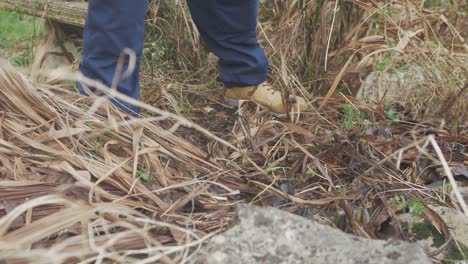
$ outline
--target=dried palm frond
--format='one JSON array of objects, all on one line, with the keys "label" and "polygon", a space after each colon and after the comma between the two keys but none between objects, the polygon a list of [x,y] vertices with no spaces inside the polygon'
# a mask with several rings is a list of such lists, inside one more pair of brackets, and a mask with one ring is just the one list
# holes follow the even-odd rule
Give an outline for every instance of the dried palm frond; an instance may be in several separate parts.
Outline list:
[{"label": "dried palm frond", "polygon": [[[0,66],[0,255],[10,263],[141,262],[179,263],[188,260],[196,248],[212,235],[226,228],[234,215],[234,208],[239,202],[278,207],[304,216],[312,208],[319,213],[343,209],[348,220],[343,229],[366,237],[381,237],[382,225],[393,225],[397,237],[403,237],[396,214],[404,209],[400,197],[450,204],[451,197],[429,186],[445,180],[448,168],[464,168],[468,165],[465,151],[467,147],[466,124],[459,124],[466,116],[466,84],[462,83],[463,56],[457,48],[464,34],[446,20],[410,1],[403,5],[398,1],[379,2],[311,0],[289,1],[264,1],[261,12],[259,38],[271,59],[272,70],[271,81],[285,91],[303,94],[309,101],[313,110],[287,119],[275,118],[251,103],[245,103],[236,116],[215,108],[208,110],[220,115],[219,122],[232,121],[231,127],[221,132],[188,121],[204,119],[184,109],[185,95],[190,94],[210,101],[216,82],[214,76],[216,61],[211,55],[205,58],[202,44],[182,2],[151,2],[153,10],[169,10],[164,17],[149,15],[149,23],[163,23],[174,27],[162,27],[160,35],[174,34],[165,45],[167,54],[177,50],[174,64],[157,62],[157,67],[149,79],[144,71],[142,81],[151,83],[152,91],[144,94],[144,99],[166,110],[138,102],[148,112],[141,118],[132,117],[112,106],[108,101],[96,96],[83,97],[63,86],[37,84],[8,67]],[[416,101],[403,110],[398,121],[387,117],[384,108],[371,106],[345,94],[357,91],[360,78],[377,69],[379,63],[388,53],[397,65],[417,61],[426,71],[436,60],[441,71],[427,75],[453,81],[432,83],[425,88],[438,95],[432,98],[431,105],[441,102],[439,112],[454,112],[446,119],[458,123],[457,130],[449,130],[434,120],[419,122],[411,118],[422,116],[423,104]],[[433,53],[434,38],[442,35],[433,29],[442,23],[449,28],[454,52],[449,54]],[[437,153],[429,146],[428,139],[437,140],[440,148]],[[389,7],[399,10],[398,15],[389,15]],[[449,40],[441,38],[437,44],[448,46]]]}]

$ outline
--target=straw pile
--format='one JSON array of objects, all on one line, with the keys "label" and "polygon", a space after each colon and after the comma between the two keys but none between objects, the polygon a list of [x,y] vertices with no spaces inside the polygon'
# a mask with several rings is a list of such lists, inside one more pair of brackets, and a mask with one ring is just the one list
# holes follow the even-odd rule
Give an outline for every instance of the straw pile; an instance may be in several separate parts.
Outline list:
[{"label": "straw pile", "polygon": [[[241,167],[234,162],[243,156],[252,162],[250,158],[241,153],[229,153],[225,157],[223,151],[209,154],[170,132],[153,121],[133,118],[114,109],[105,102],[95,114],[89,114],[83,109],[90,109],[93,98],[82,98],[74,93],[60,88],[33,84],[17,72],[1,67],[1,107],[2,111],[1,132],[1,195],[3,215],[9,214],[1,219],[1,243],[2,255],[19,261],[29,259],[60,262],[69,260],[122,257],[120,251],[125,251],[125,257],[144,254],[158,258],[177,252],[183,252],[187,247],[164,248],[161,244],[200,240],[205,235],[221,229],[228,223],[235,203],[260,193],[264,188],[260,180],[270,184],[271,178],[266,176],[262,170],[257,171],[258,165]],[[321,200],[304,201],[305,204],[325,204],[335,200],[332,196]],[[24,248],[36,248],[30,256],[24,256]],[[256,185],[248,185],[249,178],[260,181]],[[131,249],[140,249],[144,251],[127,252]],[[58,244],[56,249],[50,244]]]},{"label": "straw pile", "polygon": [[[431,192],[418,184],[420,179],[415,177],[412,166],[419,166],[415,147],[423,147],[424,142],[411,140],[423,139],[431,129],[427,126],[403,124],[393,126],[389,123],[373,130],[368,130],[365,137],[348,130],[342,130],[318,114],[306,114],[299,123],[273,119],[265,113],[246,106],[242,116],[226,139],[235,147],[213,138],[204,150],[177,136],[177,129],[169,130],[176,121],[169,118],[165,120],[137,119],[120,112],[104,102],[94,114],[87,112],[96,98],[83,98],[64,88],[33,84],[16,71],[0,68],[0,106],[2,110],[0,135],[1,191],[0,247],[2,256],[14,263],[25,263],[32,260],[36,263],[94,261],[110,260],[130,262],[137,259],[143,263],[149,263],[157,259],[167,263],[178,262],[189,257],[192,249],[201,243],[206,236],[223,229],[230,221],[235,204],[242,202],[279,206],[289,211],[300,213],[300,209],[320,206],[324,209],[342,207],[349,211],[348,201],[355,205],[369,204],[372,210],[383,210],[379,217],[364,224],[354,219],[351,226],[359,234],[378,238],[378,226],[393,216],[385,209],[392,198],[406,188],[405,195],[429,197]],[[442,131],[437,131],[440,140],[466,144],[466,137],[451,137]],[[334,115],[341,102],[337,99],[325,110],[328,115]],[[452,166],[463,164],[464,154],[452,155]],[[398,160],[394,159],[393,151],[403,147],[407,147]],[[405,169],[396,169],[395,162]],[[390,138],[385,133],[396,133]]]},{"label": "straw pile", "polygon": [[[424,204],[429,202],[465,208],[459,197],[447,195],[446,189],[440,190],[426,185],[452,178],[457,169],[468,165],[465,151],[468,141],[464,120],[466,101],[457,99],[466,95],[461,78],[462,70],[452,71],[442,66],[444,77],[453,83],[438,82],[428,89],[450,90],[446,97],[433,97],[434,102],[444,102],[461,114],[452,119],[455,129],[448,130],[435,121],[414,122],[420,111],[408,105],[408,115],[404,114],[397,120],[386,115],[385,109],[374,108],[343,93],[335,93],[340,83],[353,90],[352,83],[379,62],[389,47],[367,21],[384,8],[376,3],[366,4],[361,1],[296,1],[285,7],[282,1],[269,1],[269,19],[262,22],[261,38],[272,60],[272,82],[292,93],[302,93],[310,102],[312,111],[278,120],[249,102],[232,116],[227,109],[221,119],[234,120],[228,131],[210,131],[181,116],[141,103],[147,117],[136,118],[121,112],[99,97],[82,97],[66,87],[32,83],[24,76],[4,66],[0,67],[0,254],[9,263],[101,263],[107,261],[137,263],[185,263],[201,244],[212,235],[225,229],[233,218],[236,204],[245,203],[277,207],[302,215],[344,211],[347,219],[342,229],[360,236],[376,238],[396,237],[406,238],[396,213],[406,210],[400,200],[416,199]],[[214,85],[212,75],[214,60],[210,60],[194,74],[190,69],[201,55],[195,32],[189,31],[189,44],[172,46],[178,48],[175,66],[162,65],[167,75],[142,76],[144,81],[157,78],[156,87],[164,87],[174,83],[192,93],[203,84]],[[420,58],[424,65],[429,66],[434,58],[428,58],[429,50],[421,49],[431,37],[429,29],[412,37],[398,54],[405,50],[407,56],[394,56],[396,64]],[[375,21],[388,22],[385,37],[400,42],[398,37],[403,25],[410,29],[415,23],[404,24],[384,13]],[[450,240],[450,233],[440,217],[424,205],[425,216]],[[412,13],[411,20],[434,25],[434,15],[428,13]],[[460,70],[460,54],[452,53],[445,62]],[[181,103],[185,97],[169,89],[163,97]],[[146,92],[147,101],[169,108],[162,98],[153,98]],[[192,28],[189,20],[179,20],[177,26],[183,31]],[[326,60],[329,71],[311,65],[324,65]],[[410,2],[405,12],[417,10]],[[327,57],[322,51],[325,45],[329,51]],[[185,41],[182,33],[176,41]]]}]

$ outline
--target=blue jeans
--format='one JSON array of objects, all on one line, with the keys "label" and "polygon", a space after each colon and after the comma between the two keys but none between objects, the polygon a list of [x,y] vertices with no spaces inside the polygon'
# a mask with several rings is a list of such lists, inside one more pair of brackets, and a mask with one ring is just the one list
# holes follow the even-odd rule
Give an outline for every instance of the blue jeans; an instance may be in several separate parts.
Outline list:
[{"label": "blue jeans", "polygon": [[[219,57],[220,77],[226,87],[256,85],[265,81],[267,77],[268,61],[263,50],[257,42],[256,33],[258,6],[258,0],[187,0],[189,5],[192,17],[208,49]],[[123,49],[128,48],[132,49],[137,54],[137,67],[131,76],[119,82],[117,89],[122,93],[136,99],[140,97],[139,70],[144,41],[144,20],[147,7],[147,0],[89,0],[89,6],[84,35],[83,58],[79,69],[85,76],[102,81],[105,85],[110,86],[114,77],[117,64]],[[115,104],[134,113],[138,112],[137,107],[114,99]],[[84,94],[83,89],[79,83],[78,88]]]}]

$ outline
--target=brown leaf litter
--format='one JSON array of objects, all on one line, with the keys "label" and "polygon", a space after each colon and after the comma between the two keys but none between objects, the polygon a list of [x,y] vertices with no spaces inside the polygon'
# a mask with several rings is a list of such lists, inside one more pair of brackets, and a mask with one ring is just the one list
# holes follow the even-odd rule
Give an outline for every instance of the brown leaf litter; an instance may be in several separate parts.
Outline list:
[{"label": "brown leaf litter", "polygon": [[[346,217],[335,226],[363,237],[406,239],[397,215],[405,210],[400,199],[459,206],[459,202],[445,186],[449,175],[427,137],[434,136],[451,171],[458,183],[466,181],[467,154],[466,115],[466,85],[463,68],[463,37],[445,16],[420,7],[415,1],[381,3],[377,1],[305,1],[266,1],[270,9],[260,10],[268,19],[261,21],[260,39],[272,62],[272,83],[286,91],[299,93],[311,100],[311,94],[328,94],[310,101],[313,111],[280,120],[247,102],[236,116],[215,106],[201,106],[200,114],[210,119],[195,117],[197,125],[176,114],[183,111],[177,108],[169,113],[145,104],[149,116],[139,119],[125,115],[97,97],[82,97],[64,87],[35,84],[13,70],[0,66],[0,254],[7,263],[58,263],[99,262],[177,263],[188,259],[198,247],[212,235],[227,228],[234,215],[234,209],[240,202],[274,207],[305,216],[308,210],[325,215],[342,210]],[[430,98],[409,97],[400,106],[402,115],[398,121],[386,118],[383,106],[373,107],[340,92],[342,88],[357,92],[355,82],[377,68],[389,55],[392,62],[380,69],[382,75],[406,64],[416,63],[425,69],[431,82],[423,87]],[[184,18],[165,30],[181,35],[173,39],[177,61],[184,70],[190,65],[200,66],[200,44],[191,21]],[[183,85],[198,84],[192,91],[211,82],[214,60],[193,74],[195,80],[185,81]],[[425,217],[451,242],[450,232],[437,214],[424,205]],[[437,121],[414,121],[435,109],[458,129],[447,130]],[[179,101],[171,91],[162,91],[154,101],[159,105],[167,101],[170,106]],[[189,46],[179,43],[187,34],[190,38]],[[214,118],[223,124],[211,130]],[[196,76],[208,76],[210,80],[199,80]],[[164,81],[158,80],[157,86],[164,86]],[[395,48],[388,43],[398,43]]]},{"label": "brown leaf litter", "polygon": [[[450,145],[459,144],[466,145],[466,137],[453,135],[431,126],[386,120],[377,112],[355,104],[375,120],[374,130],[361,135],[358,128],[345,129],[331,120],[339,120],[342,99],[331,97],[323,112],[309,112],[293,119],[276,119],[249,104],[245,105],[231,132],[223,136],[234,148],[207,136],[207,146],[197,146],[169,130],[176,121],[169,117],[158,121],[130,117],[104,102],[93,115],[86,112],[97,98],[84,98],[62,87],[33,84],[16,71],[1,67],[0,72],[1,133],[0,138],[0,198],[0,246],[2,256],[13,263],[46,263],[52,259],[63,262],[134,259],[147,263],[156,260],[166,263],[177,262],[186,257],[210,235],[224,229],[230,222],[236,204],[248,202],[264,205],[273,205],[300,214],[302,209],[313,207],[325,210],[342,207],[352,219],[352,230],[359,235],[376,237],[380,225],[396,217],[393,196],[402,195],[433,199],[436,192],[425,187],[421,171],[415,178],[413,172],[421,161],[431,159],[433,150],[424,145],[427,132],[437,134],[447,157],[456,154],[460,156],[450,165],[467,166],[466,153],[455,153]],[[364,206],[371,211],[378,207],[383,211],[367,222],[355,217],[350,206]],[[438,164],[430,161],[426,170],[437,169]]]}]

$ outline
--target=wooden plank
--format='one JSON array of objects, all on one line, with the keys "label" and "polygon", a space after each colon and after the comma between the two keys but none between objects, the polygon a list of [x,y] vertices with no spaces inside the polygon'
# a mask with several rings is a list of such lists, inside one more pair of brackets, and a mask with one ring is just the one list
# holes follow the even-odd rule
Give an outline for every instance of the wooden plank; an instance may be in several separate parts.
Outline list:
[{"label": "wooden plank", "polygon": [[57,0],[0,0],[0,9],[6,10],[38,17],[45,17],[51,20],[67,24],[84,27],[86,14],[87,14],[87,3],[82,1],[68,2]]}]

